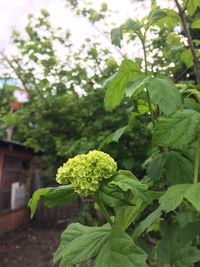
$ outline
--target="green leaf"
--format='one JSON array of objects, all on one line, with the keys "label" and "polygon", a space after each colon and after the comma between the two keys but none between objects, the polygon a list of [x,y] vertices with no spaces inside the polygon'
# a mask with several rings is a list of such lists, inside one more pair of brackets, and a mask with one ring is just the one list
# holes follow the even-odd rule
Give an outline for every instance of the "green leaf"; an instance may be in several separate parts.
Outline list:
[{"label": "green leaf", "polygon": [[118,173],[113,179],[111,183],[113,185],[115,185],[125,192],[129,191],[133,193],[133,195],[145,201],[150,202],[151,202],[151,199],[148,194],[148,186],[137,179],[131,172],[127,171],[118,171]]},{"label": "green leaf", "polygon": [[162,210],[159,208],[157,209],[148,215],[144,220],[139,223],[139,224],[135,229],[132,236],[134,240],[135,239],[136,239],[147,229],[162,215]]},{"label": "green leaf", "polygon": [[150,160],[150,158],[146,163],[147,176],[152,179],[156,181],[157,181],[163,176],[163,172],[166,160],[166,155],[165,153],[161,153],[157,155],[156,156],[156,157]]},{"label": "green leaf", "polygon": [[192,29],[200,29],[200,18],[195,19],[192,23],[191,26]]},{"label": "green leaf", "polygon": [[[187,6],[187,9],[190,16],[193,16],[197,8],[200,7],[200,3],[199,0],[192,0],[191,2],[190,0]],[[185,6],[187,2],[187,1],[188,0],[184,0],[183,2]]]},{"label": "green leaf", "polygon": [[147,90],[148,88],[151,98],[152,102],[159,105],[160,109],[164,114],[169,115],[177,111],[177,109],[181,107],[182,103],[181,100],[181,96],[178,91],[174,84],[169,80],[161,78],[154,78],[149,81],[147,85]]},{"label": "green leaf", "polygon": [[32,219],[36,211],[37,205],[39,200],[42,199],[45,205],[46,206],[50,208],[62,205],[66,203],[71,202],[75,199],[76,195],[73,190],[71,186],[72,185],[65,185],[67,186],[52,187],[37,189],[39,190],[35,191],[32,197],[29,201],[28,206],[30,207],[31,211],[31,217]]},{"label": "green leaf", "polygon": [[163,111],[166,115],[170,115],[170,114],[175,112],[178,108],[180,108],[182,104],[181,100],[181,96],[175,86],[170,80],[162,78],[155,78],[143,75],[140,75],[135,77],[129,82],[128,83],[126,89],[126,95],[130,97],[133,95],[137,95],[140,92],[146,87],[149,91],[151,98],[152,102],[159,105],[161,111]]},{"label": "green leaf", "polygon": [[107,266],[112,267],[120,267],[124,266],[129,267],[147,267],[146,260],[147,256],[142,249],[136,246],[130,236],[125,233],[119,226],[113,226],[111,233],[109,237],[98,255],[98,256],[95,262],[94,267],[103,267]]},{"label": "green leaf", "polygon": [[153,146],[164,146],[174,148],[181,149],[190,142],[195,140],[200,130],[200,113],[197,112],[193,110],[183,110],[185,111],[180,111],[167,118],[163,118],[159,120],[155,128],[154,127],[153,138]]},{"label": "green leaf", "polygon": [[199,195],[200,189],[200,183],[195,183],[197,184],[194,184],[189,187],[188,188],[184,195],[185,198],[194,206],[196,210],[200,211],[200,193]]},{"label": "green leaf", "polygon": [[109,80],[107,84],[107,88],[104,101],[105,107],[107,110],[111,110],[115,108],[116,106],[120,104],[120,103],[124,97],[125,88],[128,82],[134,77],[138,75],[139,75],[140,71],[139,65],[130,60],[126,59],[124,59],[121,64],[118,73],[110,80]]},{"label": "green leaf", "polygon": [[169,187],[167,191],[161,197],[159,201],[160,205],[160,209],[166,212],[168,212],[174,210],[182,203],[183,199],[187,199],[194,207],[196,210],[200,211],[200,193],[199,195],[200,189],[200,183],[195,183],[197,184],[180,184]]},{"label": "green leaf", "polygon": [[126,205],[127,206],[119,206],[114,208],[116,216],[115,219],[115,224],[119,225],[120,226],[125,230],[129,227],[132,222],[133,224],[136,219],[141,213],[147,205],[148,204],[144,204],[144,203],[141,199],[137,199],[134,204],[135,205],[130,206]]},{"label": "green leaf", "polygon": [[31,211],[31,217],[32,219],[36,211],[38,202],[40,200],[41,196],[45,195],[49,190],[49,188],[40,188],[42,189],[37,189],[39,190],[35,191],[31,199],[29,200],[28,205],[30,207]]},{"label": "green leaf", "polygon": [[148,77],[144,75],[140,75],[136,77],[135,77],[127,84],[125,94],[126,92],[126,96],[130,97],[134,95],[136,95],[142,91],[147,83],[148,83],[151,78],[152,77]]},{"label": "green leaf", "polygon": [[103,201],[104,204],[110,207],[113,207],[125,205],[132,205],[132,204],[124,193],[116,186],[112,184],[112,181],[107,181],[103,183],[102,183],[97,193],[98,193],[99,198]]},{"label": "green leaf", "polygon": [[188,188],[189,185],[187,184],[179,184],[177,185],[176,185],[169,187],[167,191],[161,197],[159,201],[160,205],[160,209],[166,212],[168,212],[174,210],[182,203],[184,196],[185,193]]},{"label": "green leaf", "polygon": [[130,31],[137,33],[142,27],[142,25],[137,21],[130,19],[128,19],[125,23],[121,25],[121,30],[127,32],[132,32]]},{"label": "green leaf", "polygon": [[106,137],[100,144],[99,149],[100,150],[106,145],[110,144],[112,142],[118,142],[120,138],[128,128],[129,126],[128,124],[127,126],[123,126],[125,127],[120,128]]},{"label": "green leaf", "polygon": [[191,246],[193,240],[200,231],[199,225],[200,226],[199,222],[194,222],[196,223],[191,223],[182,228],[176,223],[169,225],[166,224],[162,225],[163,239],[158,242],[158,245],[156,250],[159,264],[159,266],[165,266],[167,265],[177,267],[183,267],[181,266],[187,267],[191,266],[192,267],[194,263],[200,260],[200,250],[193,246]]},{"label": "green leaf", "polygon": [[120,26],[119,28],[115,28],[111,30],[111,38],[112,44],[117,45],[115,46],[121,47],[120,43],[123,37],[122,34]]},{"label": "green leaf", "polygon": [[110,233],[110,226],[106,224],[100,227],[92,227],[84,226],[78,223],[75,223],[68,226],[66,230],[62,233],[61,237],[61,241],[59,247],[53,255],[53,262],[54,264],[60,261],[60,267],[67,267],[73,264],[83,263],[92,257],[95,257],[103,246],[107,239]]},{"label": "green leaf", "polygon": [[158,20],[159,20],[164,17],[167,16],[166,12],[165,12],[161,9],[157,7],[158,8],[153,9],[150,13],[148,17],[148,23],[152,24],[153,23],[157,21]]},{"label": "green leaf", "polygon": [[156,181],[166,175],[167,178],[171,184],[176,184],[191,183],[193,179],[193,163],[183,156],[177,152],[173,151],[163,153],[159,153],[156,157],[151,160],[149,160],[146,164],[147,173],[148,177]]},{"label": "green leaf", "polygon": [[147,21],[145,27],[147,30],[151,25],[155,25],[161,28],[173,29],[178,22],[179,21],[179,17],[177,13],[173,10],[169,9],[161,9],[158,7],[151,11],[147,19]]},{"label": "green leaf", "polygon": [[170,184],[175,184],[192,183],[193,177],[193,163],[183,156],[179,154],[180,153],[173,151],[171,151],[166,153],[166,159],[165,163],[166,175],[167,179],[172,183]]},{"label": "green leaf", "polygon": [[191,67],[194,65],[191,51],[190,49],[186,49],[182,52],[181,57],[181,59],[189,69]]}]

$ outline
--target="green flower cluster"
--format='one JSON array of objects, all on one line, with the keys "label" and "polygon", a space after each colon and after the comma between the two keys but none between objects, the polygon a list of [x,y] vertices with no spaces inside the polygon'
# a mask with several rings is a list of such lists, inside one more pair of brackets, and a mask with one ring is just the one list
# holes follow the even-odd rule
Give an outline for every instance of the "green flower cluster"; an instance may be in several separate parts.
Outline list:
[{"label": "green flower cluster", "polygon": [[111,178],[114,173],[115,173],[117,169],[117,165],[115,161],[107,154],[101,151],[94,150],[87,153],[89,154],[84,154],[78,155],[73,158],[71,158],[59,168],[57,174],[56,179],[58,183],[62,184],[66,184],[71,183],[76,193],[86,196],[96,192],[99,186],[102,179],[107,179]]}]

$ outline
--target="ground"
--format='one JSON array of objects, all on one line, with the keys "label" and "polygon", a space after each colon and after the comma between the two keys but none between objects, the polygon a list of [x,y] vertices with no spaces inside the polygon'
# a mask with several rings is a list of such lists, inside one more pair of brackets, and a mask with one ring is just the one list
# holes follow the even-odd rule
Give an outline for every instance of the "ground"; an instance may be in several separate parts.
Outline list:
[{"label": "ground", "polygon": [[34,227],[30,225],[26,225],[12,232],[4,234],[3,236],[0,236],[0,266],[3,267],[51,267],[52,254],[55,250],[58,245],[59,241],[60,235],[63,229],[63,227],[52,226],[47,228],[43,227]]}]

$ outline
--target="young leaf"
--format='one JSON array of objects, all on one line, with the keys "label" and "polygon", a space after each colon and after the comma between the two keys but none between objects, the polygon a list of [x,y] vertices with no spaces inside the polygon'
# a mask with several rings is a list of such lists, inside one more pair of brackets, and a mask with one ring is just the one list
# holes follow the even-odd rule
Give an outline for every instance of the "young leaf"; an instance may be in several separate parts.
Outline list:
[{"label": "young leaf", "polygon": [[142,25],[137,21],[130,19],[128,19],[125,23],[121,25],[121,30],[125,32],[133,32],[137,33],[142,27]]},{"label": "young leaf", "polygon": [[168,146],[168,147],[180,149],[187,144],[195,139],[200,130],[200,113],[197,112],[193,110],[185,110],[182,112],[178,112],[167,118],[164,118],[160,119],[156,126],[154,130],[153,137],[153,143],[154,147],[157,146]]},{"label": "young leaf", "polygon": [[112,44],[117,45],[115,46],[121,47],[120,43],[123,37],[122,34],[120,26],[119,28],[115,28],[111,30],[111,36]]},{"label": "young leaf", "polygon": [[160,109],[164,114],[169,115],[177,111],[177,109],[181,107],[182,103],[181,100],[181,96],[175,86],[170,80],[162,78],[155,78],[150,80],[147,84],[147,88],[149,91],[151,98],[152,102],[159,105]]},{"label": "young leaf", "polygon": [[100,150],[106,145],[110,144],[112,142],[118,142],[120,138],[128,128],[130,126],[128,125],[126,126],[125,126],[121,128],[120,128],[106,137],[101,143],[99,147]]},{"label": "young leaf", "polygon": [[132,172],[121,172],[123,171],[119,172],[118,173],[113,179],[111,183],[111,184],[116,186],[120,188],[121,190],[125,192],[129,191],[133,193],[133,195],[139,198],[145,200],[143,201],[151,202],[151,199],[148,194],[148,186],[139,181],[135,176],[130,173]]},{"label": "young leaf", "polygon": [[122,192],[118,187],[112,184],[112,181],[107,181],[103,183],[102,184],[97,193],[98,193],[99,198],[104,202],[104,204],[110,207],[113,207],[127,205],[132,205],[132,204],[127,197],[127,195]]},{"label": "young leaf", "polygon": [[125,88],[127,84],[132,78],[140,74],[140,69],[138,64],[130,60],[126,59],[124,59],[121,64],[118,72],[112,79],[108,81],[107,86],[107,88],[104,101],[105,107],[107,110],[111,110],[115,108],[118,104],[119,105],[124,96]]},{"label": "young leaf", "polygon": [[155,25],[161,28],[174,29],[174,28],[177,24],[179,20],[179,17],[176,11],[169,9],[161,9],[158,7],[155,9],[154,9],[151,11],[146,24],[145,27],[147,30],[151,25]]},{"label": "young leaf", "polygon": [[37,205],[39,200],[42,199],[45,205],[50,208],[65,204],[66,203],[73,201],[75,199],[76,195],[70,185],[65,185],[67,186],[51,187],[45,188],[41,188],[34,192],[34,193],[31,199],[29,200],[28,205],[30,207],[31,211],[31,217],[32,219],[36,211]]},{"label": "young leaf", "polygon": [[114,225],[111,231],[111,233],[106,242],[102,248],[96,259],[94,266],[95,267],[103,267],[107,266],[114,267],[120,267],[124,266],[129,267],[147,267],[146,260],[147,256],[143,250],[135,245],[131,237],[124,232],[121,227]]},{"label": "young leaf", "polygon": [[49,188],[40,188],[42,189],[37,189],[39,190],[35,191],[31,199],[29,200],[28,205],[28,206],[31,210],[31,217],[32,219],[36,211],[38,202],[40,200],[41,196],[45,195],[49,190]]},{"label": "young leaf", "polygon": [[100,227],[92,227],[84,226],[78,223],[75,223],[68,226],[66,230],[62,233],[61,237],[61,241],[59,247],[53,255],[53,265],[59,261],[60,261],[60,267],[67,267],[73,264],[83,263],[92,257],[95,257],[103,246],[107,239],[110,233],[110,226],[106,224]]},{"label": "young leaf", "polygon": [[126,96],[130,97],[134,95],[136,95],[141,91],[142,91],[147,83],[153,78],[149,77],[146,77],[148,76],[142,74],[140,75],[135,77],[129,82],[128,83],[126,87],[126,91],[125,92]]},{"label": "young leaf", "polygon": [[166,12],[163,12],[165,11],[161,9],[157,7],[158,8],[154,8],[150,13],[148,17],[148,24],[152,24],[156,22],[158,20],[159,20],[164,17],[167,16]]}]

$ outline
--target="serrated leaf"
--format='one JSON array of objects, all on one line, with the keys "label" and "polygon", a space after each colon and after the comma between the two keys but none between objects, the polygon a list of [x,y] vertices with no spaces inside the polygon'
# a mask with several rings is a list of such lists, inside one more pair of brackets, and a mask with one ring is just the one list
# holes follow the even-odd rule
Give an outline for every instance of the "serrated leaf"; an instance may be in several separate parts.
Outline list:
[{"label": "serrated leaf", "polygon": [[183,199],[187,199],[194,207],[196,210],[200,211],[200,193],[199,195],[200,189],[200,183],[195,183],[197,184],[180,184],[169,187],[167,191],[161,197],[159,201],[160,205],[160,209],[161,209],[166,212],[168,212],[174,210],[182,203]]},{"label": "serrated leaf", "polygon": [[146,164],[147,176],[152,179],[156,181],[157,181],[162,177],[165,163],[166,161],[166,157],[165,153],[161,153],[157,155],[156,156],[156,157],[150,160],[149,159],[147,163]]},{"label": "serrated leaf", "polygon": [[168,212],[174,210],[182,203],[184,196],[185,193],[188,188],[188,184],[180,184],[176,185],[169,187],[167,191],[161,197],[159,201],[160,205],[160,209],[166,212]]},{"label": "serrated leaf", "polygon": [[194,141],[200,131],[200,113],[197,112],[193,110],[183,110],[185,111],[180,111],[167,118],[163,118],[159,120],[155,128],[154,127],[153,138],[153,146],[163,146],[180,149],[189,143],[189,142]]},{"label": "serrated leaf", "polygon": [[159,180],[162,176],[166,175],[167,179],[169,180],[171,184],[176,184],[180,183],[180,184],[193,182],[192,181],[193,177],[193,163],[183,156],[177,152],[173,151],[168,151],[170,152],[161,153],[159,154],[154,158],[146,164],[147,173],[148,177],[154,180]]},{"label": "serrated leaf", "polygon": [[53,255],[53,262],[54,264],[60,261],[60,267],[70,266],[74,264],[82,263],[86,261],[92,257],[95,257],[103,246],[110,233],[110,226],[106,224],[100,227],[90,227],[82,225],[78,223],[75,223],[68,226],[66,230],[62,233],[61,237],[61,241],[59,247]]},{"label": "serrated leaf", "polygon": [[100,252],[95,262],[94,267],[103,267],[107,266],[114,267],[120,267],[124,266],[129,267],[147,267],[146,260],[147,256],[143,250],[135,245],[133,241],[130,236],[125,233],[119,226],[113,226],[111,233],[109,237]]},{"label": "serrated leaf", "polygon": [[128,19],[125,23],[121,25],[121,30],[126,32],[131,31],[137,33],[142,27],[142,25],[137,21],[130,19]]},{"label": "serrated leaf", "polygon": [[118,142],[120,138],[128,128],[130,126],[128,125],[126,126],[125,126],[116,130],[116,131],[107,136],[101,143],[99,146],[99,149],[103,149],[101,148],[104,147],[106,145],[110,144],[112,142]]},{"label": "serrated leaf", "polygon": [[151,11],[147,19],[147,21],[145,27],[147,30],[151,25],[155,25],[161,28],[164,28],[173,29],[178,22],[179,21],[179,17],[177,13],[173,10],[165,8],[166,9],[161,9],[158,7]]},{"label": "serrated leaf", "polygon": [[200,211],[200,183],[195,183],[197,184],[194,184],[189,187],[188,188],[185,193],[184,196],[195,208],[196,210]]},{"label": "serrated leaf", "polygon": [[148,186],[140,181],[130,172],[121,172],[123,171],[119,172],[118,173],[113,179],[111,183],[111,184],[116,186],[120,188],[122,191],[126,192],[130,191],[131,192],[137,197],[145,201],[150,202],[151,202],[151,199],[148,194]]},{"label": "serrated leaf", "polygon": [[192,183],[193,177],[193,163],[186,158],[181,155],[178,152],[172,151],[166,153],[166,159],[165,163],[166,175],[167,179],[172,183],[170,184],[175,184]]},{"label": "serrated leaf", "polygon": [[112,181],[107,181],[103,183],[102,183],[97,193],[98,193],[99,198],[101,199],[106,206],[113,207],[126,205],[130,205],[132,204],[124,193],[116,186],[112,184]]},{"label": "serrated leaf", "polygon": [[161,9],[157,7],[158,8],[153,9],[150,13],[148,17],[148,23],[152,24],[153,23],[158,20],[166,16],[167,16],[166,12],[165,12]]},{"label": "serrated leaf", "polygon": [[136,94],[136,96],[139,92],[143,90],[146,84],[147,84],[150,79],[153,79],[150,77],[148,77],[144,75],[140,75],[136,77],[135,77],[127,84],[125,94],[126,92],[126,96],[130,97]]},{"label": "serrated leaf", "polygon": [[121,101],[124,97],[125,88],[127,84],[132,78],[140,74],[140,69],[138,64],[130,60],[126,59],[124,59],[121,64],[118,73],[110,80],[109,80],[107,84],[107,88],[104,101],[105,107],[107,110],[111,110],[115,108],[116,106],[120,104]]},{"label": "serrated leaf", "polygon": [[35,214],[38,203],[39,200],[42,199],[45,205],[46,206],[50,208],[53,207],[59,206],[69,202],[71,202],[75,199],[76,195],[73,190],[70,184],[65,186],[55,187],[41,188],[35,191],[31,199],[29,200],[28,205],[30,207],[31,211],[31,218],[33,218],[34,214]]},{"label": "serrated leaf", "polygon": [[115,46],[121,47],[120,43],[123,38],[120,26],[119,28],[115,28],[111,30],[111,38],[112,44],[117,45]]},{"label": "serrated leaf", "polygon": [[[159,241],[156,251],[158,256],[159,266],[165,266],[167,265],[177,267],[183,267],[181,266],[187,267],[191,266],[192,267],[194,263],[200,260],[200,250],[193,246],[191,246],[192,240],[200,231],[199,223],[191,223],[182,228],[176,223],[169,225],[164,224],[162,227],[162,231],[164,234],[163,239]],[[185,233],[188,236],[185,240]]]},{"label": "serrated leaf", "polygon": [[181,100],[181,96],[178,91],[174,84],[169,80],[161,78],[155,78],[150,80],[147,84],[147,88],[149,91],[151,98],[152,102],[159,105],[161,111],[167,115],[169,115],[175,112],[180,108],[182,104]]}]

